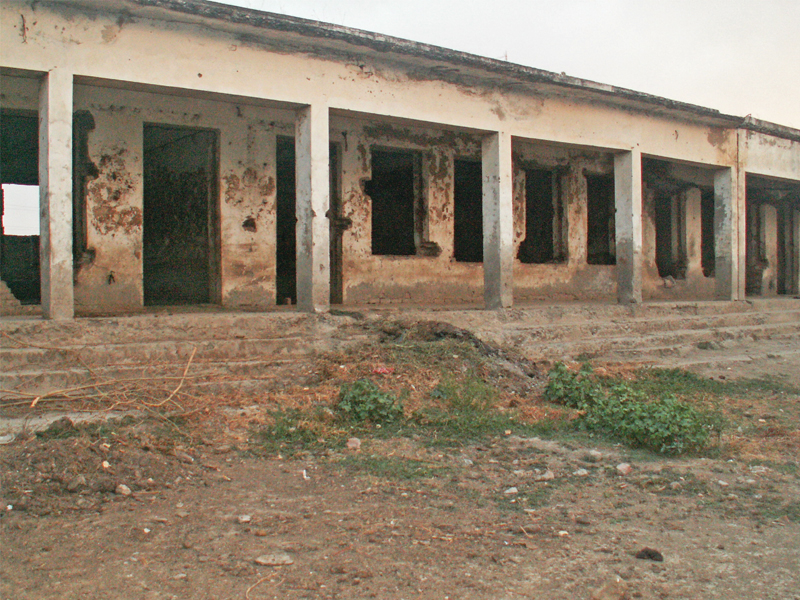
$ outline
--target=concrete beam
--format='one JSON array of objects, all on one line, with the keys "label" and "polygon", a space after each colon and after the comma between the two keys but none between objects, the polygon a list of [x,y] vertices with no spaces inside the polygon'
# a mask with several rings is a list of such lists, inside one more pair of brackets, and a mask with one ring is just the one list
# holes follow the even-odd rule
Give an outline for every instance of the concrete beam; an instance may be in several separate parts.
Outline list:
[{"label": "concrete beam", "polygon": [[643,244],[642,225],[642,168],[641,151],[635,147],[632,151],[615,155],[614,160],[616,216],[615,222],[616,244],[616,261],[618,288],[618,300],[620,304],[642,303],[642,267],[643,261],[642,248]]},{"label": "concrete beam", "polygon": [[74,314],[72,231],[72,140],[73,74],[57,67],[46,74],[41,83],[39,99],[39,161],[41,299],[43,316],[47,319],[72,319]]},{"label": "concrete beam", "polygon": [[295,142],[296,154],[296,195],[297,305],[302,312],[328,312],[330,304],[330,279],[329,222],[327,215],[329,203],[329,118],[327,106],[314,104],[300,109],[297,113]]},{"label": "concrete beam", "polygon": [[512,147],[511,135],[506,132],[497,132],[486,136],[482,143],[483,194],[484,301],[487,309],[511,308],[513,301],[513,192]]},{"label": "concrete beam", "polygon": [[722,300],[743,300],[745,296],[745,273],[746,251],[745,226],[746,214],[743,182],[740,179],[738,170],[728,168],[717,171],[714,180],[715,196],[714,209],[716,298]]}]

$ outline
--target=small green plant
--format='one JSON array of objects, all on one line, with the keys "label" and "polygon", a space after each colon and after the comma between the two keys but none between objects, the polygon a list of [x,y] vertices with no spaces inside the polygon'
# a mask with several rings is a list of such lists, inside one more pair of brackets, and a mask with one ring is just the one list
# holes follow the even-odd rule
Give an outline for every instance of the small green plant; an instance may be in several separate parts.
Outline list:
[{"label": "small green plant", "polygon": [[351,383],[342,385],[335,409],[336,413],[344,420],[359,423],[367,422],[375,424],[383,424],[396,422],[403,418],[403,411],[402,402],[393,395],[382,391],[373,381],[366,379],[362,379]]},{"label": "small green plant", "polygon": [[630,446],[646,448],[662,454],[674,455],[700,450],[707,445],[710,434],[721,430],[722,420],[719,415],[699,410],[669,394],[649,401],[646,394],[625,382],[610,381],[603,384],[594,377],[591,366],[587,363],[575,374],[559,363],[551,371],[545,398],[552,402],[566,405],[583,412],[580,423],[588,430],[604,432],[622,440]]}]

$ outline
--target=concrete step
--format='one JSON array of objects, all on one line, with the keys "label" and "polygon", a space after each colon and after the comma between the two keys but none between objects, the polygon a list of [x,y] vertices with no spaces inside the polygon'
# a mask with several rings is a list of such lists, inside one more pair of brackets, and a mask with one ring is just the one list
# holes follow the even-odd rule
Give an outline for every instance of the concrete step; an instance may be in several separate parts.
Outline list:
[{"label": "concrete step", "polygon": [[752,325],[790,324],[800,322],[800,310],[792,311],[773,311],[749,313],[728,313],[717,315],[683,317],[668,317],[621,319],[603,321],[581,322],[569,324],[559,323],[540,325],[532,325],[521,323],[515,328],[516,336],[544,341],[553,340],[583,340],[587,338],[606,338],[614,336],[639,335],[668,331],[699,330]]},{"label": "concrete step", "polygon": [[550,359],[571,360],[581,356],[588,358],[599,358],[605,360],[637,360],[650,357],[679,356],[704,345],[711,347],[727,342],[728,347],[734,347],[738,342],[770,339],[774,340],[783,338],[796,339],[800,336],[800,321],[796,322],[712,328],[712,329],[666,330],[662,332],[643,335],[590,338],[578,341],[560,341],[540,343],[528,343],[517,347],[525,356],[534,360]]},{"label": "concrete step", "polygon": [[31,370],[6,372],[0,374],[0,396],[5,398],[35,396],[53,392],[86,388],[86,393],[90,394],[100,390],[111,392],[130,389],[151,389],[155,387],[171,388],[183,381],[181,389],[185,391],[200,390],[206,392],[213,390],[220,392],[238,389],[245,380],[252,387],[257,382],[260,389],[270,391],[283,387],[287,378],[300,385],[319,376],[310,367],[311,363],[301,358],[233,361],[228,360],[196,364],[192,362],[184,378],[185,365],[149,365],[133,364],[92,369],[74,367],[58,370],[35,371]]},{"label": "concrete step", "polygon": [[59,369],[67,367],[112,367],[128,365],[174,365],[186,364],[194,351],[194,365],[222,359],[238,360],[257,357],[278,358],[307,355],[316,349],[312,339],[297,336],[271,339],[195,340],[175,341],[169,340],[134,343],[67,346],[58,349],[38,348],[0,349],[0,362],[6,371],[39,371],[43,369]]}]

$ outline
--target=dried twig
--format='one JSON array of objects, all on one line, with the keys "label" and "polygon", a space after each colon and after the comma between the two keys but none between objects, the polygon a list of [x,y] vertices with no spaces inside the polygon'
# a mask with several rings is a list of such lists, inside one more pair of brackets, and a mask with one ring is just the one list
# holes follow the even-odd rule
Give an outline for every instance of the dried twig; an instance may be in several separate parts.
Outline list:
[{"label": "dried twig", "polygon": [[162,406],[170,401],[179,391],[182,387],[186,379],[188,371],[197,351],[197,347],[193,347],[193,350],[187,363],[182,376],[177,387],[173,391],[166,399],[159,403],[151,404],[147,404],[147,406],[154,407],[158,407]]}]

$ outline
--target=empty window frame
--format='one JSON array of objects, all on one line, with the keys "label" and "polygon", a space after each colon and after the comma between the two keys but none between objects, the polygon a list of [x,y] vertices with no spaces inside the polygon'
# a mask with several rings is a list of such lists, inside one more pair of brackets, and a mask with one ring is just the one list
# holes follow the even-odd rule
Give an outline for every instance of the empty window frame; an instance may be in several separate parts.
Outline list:
[{"label": "empty window frame", "polygon": [[558,179],[555,171],[546,169],[525,169],[525,203],[526,233],[524,241],[519,245],[518,258],[522,263],[533,264],[560,262],[564,260],[564,251],[562,247],[562,229],[563,211],[559,200]]},{"label": "empty window frame", "polygon": [[587,264],[602,265],[616,265],[615,228],[615,196],[614,177],[610,175],[602,175],[586,174],[587,190]]},{"label": "empty window frame", "polygon": [[372,254],[390,256],[411,256],[417,254],[417,245],[421,240],[422,214],[423,210],[422,201],[421,154],[417,151],[377,148],[373,148],[371,153],[372,179],[365,184],[365,191],[372,201]]},{"label": "empty window frame", "polygon": [[39,141],[38,132],[38,114],[34,111],[17,111],[1,110],[0,115],[0,207],[0,277],[8,286],[13,295],[23,304],[39,304],[41,297],[39,251],[39,215],[38,158]]},{"label": "empty window frame", "polygon": [[454,257],[457,262],[471,262],[478,263],[483,261],[482,174],[482,163],[478,161],[457,159],[454,166]]}]

